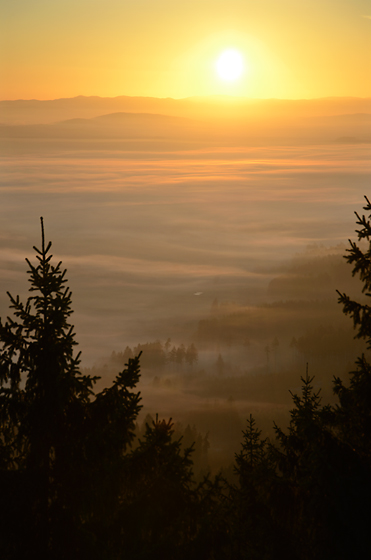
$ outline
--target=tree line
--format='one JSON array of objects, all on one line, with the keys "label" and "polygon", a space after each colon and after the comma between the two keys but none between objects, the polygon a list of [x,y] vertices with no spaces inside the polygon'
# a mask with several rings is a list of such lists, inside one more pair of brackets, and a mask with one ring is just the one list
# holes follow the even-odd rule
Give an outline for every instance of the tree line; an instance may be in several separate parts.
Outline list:
[{"label": "tree line", "polygon": [[187,345],[181,344],[178,346],[171,344],[171,340],[169,337],[163,345],[159,339],[153,342],[140,343],[133,347],[127,346],[123,352],[112,352],[109,361],[110,365],[123,366],[131,359],[137,355],[142,354],[141,361],[142,368],[155,368],[153,369],[163,368],[168,364],[175,364],[181,366],[185,364],[192,367],[198,362],[198,351],[194,343]]},{"label": "tree line", "polygon": [[[248,418],[240,450],[235,457],[236,484],[229,483],[220,475],[195,482],[193,472],[193,445],[183,448],[180,439],[175,437],[172,420],[158,418],[148,423],[133,446],[137,415],[141,408],[141,397],[136,387],[139,382],[141,354],[130,356],[110,387],[98,392],[93,389],[98,378],[80,372],[80,354],[75,355],[75,335],[71,323],[72,301],[62,264],[52,264],[51,243],[46,244],[42,222],[41,250],[35,247],[37,263],[33,264],[27,259],[31,294],[25,303],[9,294],[12,316],[0,322],[0,529],[1,557],[5,560],[34,558],[56,560],[68,558],[110,560],[122,559],[173,560],[193,558],[203,560],[287,559],[310,560],[359,558],[370,552],[369,534],[371,491],[371,367],[364,355],[360,356],[347,384],[335,375],[332,387],[338,399],[336,406],[322,405],[319,393],[313,390],[313,376],[307,371],[302,377],[302,394],[294,394],[289,426],[286,431],[275,425],[275,440],[263,439],[252,415]],[[346,258],[360,278],[366,298],[371,292],[371,203],[366,198],[368,217],[357,215],[359,245],[352,241]],[[357,334],[371,350],[371,307],[338,293],[344,312],[352,318]]]}]

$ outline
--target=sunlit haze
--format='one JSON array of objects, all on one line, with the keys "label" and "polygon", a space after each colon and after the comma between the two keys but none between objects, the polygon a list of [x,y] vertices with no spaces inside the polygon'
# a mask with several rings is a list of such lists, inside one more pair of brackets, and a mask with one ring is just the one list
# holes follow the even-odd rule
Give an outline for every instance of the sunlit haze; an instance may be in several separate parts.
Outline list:
[{"label": "sunlit haze", "polygon": [[[367,0],[313,0],[309,2],[288,0],[276,1],[231,0],[227,3],[208,0],[191,1],[143,0],[132,2],[117,0],[65,0],[58,2],[19,0],[1,0],[0,38],[1,99],[49,99],[82,95],[116,96],[125,95],[185,98],[191,96],[223,94],[257,98],[305,98],[335,96],[371,96],[370,56],[371,48],[371,9]],[[249,71],[238,80],[221,80],[215,71],[215,62],[222,52],[232,47],[248,61]]]}]

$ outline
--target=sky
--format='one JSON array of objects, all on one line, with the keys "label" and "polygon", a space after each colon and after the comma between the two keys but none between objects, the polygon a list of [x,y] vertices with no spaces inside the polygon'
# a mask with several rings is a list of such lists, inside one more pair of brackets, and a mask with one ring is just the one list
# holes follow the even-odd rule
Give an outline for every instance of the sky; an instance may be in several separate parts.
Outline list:
[{"label": "sky", "polygon": [[[180,98],[205,95],[228,95],[258,98],[306,98],[336,96],[371,97],[371,6],[368,0],[227,0],[63,0],[0,0],[0,99],[51,99],[81,95],[116,96],[124,95]],[[244,70],[240,78],[233,81],[222,80],[216,71],[216,62],[223,50],[235,48],[243,58]]]}]

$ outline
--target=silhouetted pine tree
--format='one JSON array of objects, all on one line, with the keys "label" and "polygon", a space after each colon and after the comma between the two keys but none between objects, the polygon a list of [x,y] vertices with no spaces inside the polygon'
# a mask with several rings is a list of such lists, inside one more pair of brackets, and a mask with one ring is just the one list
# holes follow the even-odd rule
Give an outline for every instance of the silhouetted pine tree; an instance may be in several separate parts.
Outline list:
[{"label": "silhouetted pine tree", "polygon": [[8,318],[5,324],[0,323],[0,338],[3,345],[0,356],[0,376],[1,384],[0,397],[1,425],[3,437],[2,462],[4,467],[16,469],[20,473],[27,473],[28,485],[25,505],[31,507],[35,552],[44,556],[50,553],[52,545],[52,529],[55,505],[64,501],[58,475],[69,463],[68,459],[72,457],[75,438],[71,438],[78,422],[85,416],[85,411],[95,379],[78,374],[79,356],[72,356],[75,344],[73,330],[68,321],[71,314],[71,292],[66,287],[65,271],[61,271],[61,262],[55,266],[51,265],[50,243],[45,247],[44,234],[42,222],[42,250],[35,248],[39,263],[35,266],[28,261],[32,296],[23,304],[18,297],[9,296],[15,319]]},{"label": "silhouetted pine tree", "polygon": [[233,508],[231,512],[232,525],[231,529],[233,536],[231,540],[233,553],[232,558],[239,560],[251,560],[264,558],[268,559],[281,557],[290,558],[290,542],[284,542],[282,528],[278,528],[271,511],[271,496],[272,486],[277,483],[277,479],[274,460],[272,458],[268,441],[261,438],[261,431],[257,429],[255,420],[250,413],[246,429],[243,433],[243,438],[241,451],[235,455],[235,471],[238,477],[238,486],[231,489]]},{"label": "silhouetted pine tree", "polygon": [[[371,555],[371,546],[369,542],[369,526],[371,519],[371,366],[366,355],[362,354],[356,362],[356,369],[350,373],[350,381],[347,387],[339,377],[334,377],[334,393],[339,397],[339,404],[334,410],[329,420],[337,436],[346,448],[346,463],[349,467],[349,474],[346,487],[348,491],[344,500],[344,519],[346,510],[350,509],[354,512],[351,519],[344,520],[344,524],[354,537],[354,547],[359,555]],[[371,350],[371,308],[367,301],[371,294],[371,204],[369,199],[365,197],[367,203],[364,209],[368,214],[368,218],[355,212],[357,219],[356,224],[361,227],[356,230],[359,244],[349,240],[350,246],[345,257],[348,263],[353,265],[352,276],[359,275],[365,300],[361,303],[356,301],[345,294],[339,292],[339,301],[343,306],[343,312],[351,317],[356,331],[355,337],[366,340],[367,350]]]},{"label": "silhouetted pine tree", "polygon": [[291,418],[287,434],[275,424],[275,430],[278,445],[271,446],[271,454],[277,465],[279,476],[278,483],[274,490],[273,499],[277,506],[281,500],[281,511],[275,513],[278,522],[290,532],[294,545],[294,549],[302,551],[302,558],[317,558],[316,546],[320,539],[317,534],[323,530],[323,509],[324,505],[321,493],[326,483],[323,479],[327,458],[324,453],[323,439],[325,435],[324,429],[321,419],[321,411],[319,391],[314,393],[312,383],[314,378],[309,376],[307,370],[305,378],[302,377],[302,395],[291,394],[295,406],[290,412]]},{"label": "silhouetted pine tree", "polygon": [[192,463],[191,457],[193,446],[186,448],[182,453],[180,440],[173,440],[173,425],[171,421],[160,421],[156,418],[152,425],[147,424],[144,439],[139,441],[139,445],[127,458],[120,516],[121,540],[118,549],[126,550],[130,558],[164,559],[162,560],[181,558],[182,551],[197,533],[196,518],[198,499],[197,487],[193,480]]},{"label": "silhouetted pine tree", "polygon": [[[66,284],[65,273],[60,262],[55,266],[51,264],[50,243],[45,247],[43,222],[41,218],[42,234],[42,250],[35,248],[38,262],[35,266],[28,261],[32,296],[23,304],[19,298],[9,295],[15,318],[0,323],[0,523],[2,558],[38,558],[93,557],[89,550],[97,550],[98,539],[94,532],[94,521],[103,519],[99,508],[109,512],[119,496],[106,493],[103,497],[100,487],[106,491],[117,474],[118,464],[133,436],[134,421],[139,409],[139,395],[131,392],[139,378],[138,358],[130,361],[127,369],[118,376],[112,387],[97,395],[93,394],[93,386],[97,378],[82,375],[79,371],[80,355],[74,356],[75,343],[73,329],[69,321],[71,313],[71,293]],[[107,545],[101,541],[102,550]]]},{"label": "silhouetted pine tree", "polygon": [[[123,371],[118,374],[112,385],[96,395],[90,404],[84,425],[83,442],[83,457],[79,471],[81,478],[80,483],[82,490],[85,522],[84,526],[85,534],[89,536],[89,543],[93,544],[93,551],[85,544],[84,549],[89,560],[93,557],[101,560],[105,558],[113,558],[116,551],[117,535],[121,530],[118,524],[118,519],[125,493],[124,486],[127,482],[124,475],[129,449],[134,438],[135,422],[140,409],[140,394],[133,391],[139,380],[139,356],[129,359]],[[78,494],[78,484],[74,484],[74,489]]]},{"label": "silhouetted pine tree", "polygon": [[[334,391],[339,397],[339,406],[321,406],[320,394],[313,389],[313,378],[306,373],[303,383],[301,395],[292,394],[294,404],[287,433],[275,425],[276,441],[274,445],[263,440],[251,416],[243,438],[242,450],[236,457],[236,471],[239,477],[239,487],[232,489],[236,511],[236,517],[228,513],[235,536],[231,543],[240,544],[232,557],[239,558],[292,558],[300,560],[346,560],[353,557],[368,557],[371,553],[369,530],[371,513],[371,366],[364,354],[357,360],[357,370],[351,373],[348,387],[336,376],[334,380]],[[368,245],[362,247],[351,241],[347,261],[354,265],[353,275],[359,274],[366,299],[371,296],[371,202],[366,198],[369,217],[357,215],[357,224],[362,227],[357,231],[359,241]],[[366,301],[360,303],[339,292],[339,302],[343,304],[344,312],[352,317],[358,338],[366,339],[368,351],[371,349],[371,308]],[[274,548],[264,547],[264,538],[272,542]]]},{"label": "silhouetted pine tree", "polygon": [[[336,377],[334,383],[334,391],[339,397],[340,405],[337,409],[338,428],[344,441],[367,461],[371,468],[371,367],[364,354],[357,361],[357,369],[350,374],[350,384],[347,388],[340,378]],[[352,276],[358,275],[363,285],[362,291],[367,299],[371,297],[371,203],[365,196],[367,203],[364,209],[369,212],[368,218],[355,212],[357,219],[357,224],[360,228],[357,232],[359,241],[366,245],[362,247],[349,239],[350,247],[346,252],[350,253],[345,257],[348,263],[353,265]],[[343,306],[344,313],[352,318],[354,327],[357,331],[356,338],[361,338],[366,341],[367,349],[371,351],[371,308],[367,301],[363,303],[356,302],[345,294],[339,292],[339,301]]]},{"label": "silhouetted pine tree", "polygon": [[[290,541],[295,557],[303,560],[344,559],[364,552],[364,537],[368,534],[363,531],[364,521],[360,512],[364,511],[365,501],[360,493],[361,487],[366,481],[365,472],[355,454],[339,438],[332,425],[333,409],[329,406],[321,407],[319,391],[314,392],[312,384],[314,378],[309,376],[307,371],[303,383],[301,396],[292,394],[295,406],[291,413],[291,418],[288,433],[275,426],[278,445],[270,445],[270,453],[277,466],[277,480],[272,486],[270,501],[272,514],[277,526],[281,528],[286,540]],[[355,541],[354,537],[355,533],[360,537]],[[349,511],[353,512],[350,518]]]}]

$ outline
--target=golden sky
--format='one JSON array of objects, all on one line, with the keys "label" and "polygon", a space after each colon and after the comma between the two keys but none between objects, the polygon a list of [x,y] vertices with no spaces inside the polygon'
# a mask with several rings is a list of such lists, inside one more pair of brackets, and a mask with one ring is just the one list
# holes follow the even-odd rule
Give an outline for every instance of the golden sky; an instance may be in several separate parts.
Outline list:
[{"label": "golden sky", "polygon": [[[48,99],[81,95],[117,96],[122,95],[184,98],[190,96],[223,94],[259,98],[305,98],[335,96],[371,97],[371,0],[75,0],[0,0],[0,99]],[[219,55],[227,48],[238,49],[244,61],[244,73],[235,81],[222,80],[217,74],[215,65]]]}]

